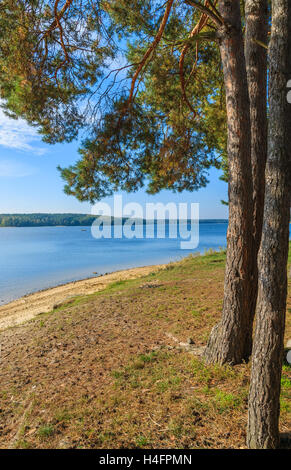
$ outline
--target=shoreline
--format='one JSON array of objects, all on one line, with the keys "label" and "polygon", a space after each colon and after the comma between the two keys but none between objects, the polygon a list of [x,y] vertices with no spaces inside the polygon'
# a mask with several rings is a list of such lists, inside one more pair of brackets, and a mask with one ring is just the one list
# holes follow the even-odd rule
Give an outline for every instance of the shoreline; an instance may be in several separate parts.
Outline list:
[{"label": "shoreline", "polygon": [[110,283],[118,281],[138,278],[165,268],[166,264],[159,264],[157,265],[145,266],[116,271],[107,274],[91,277],[84,279],[70,282],[40,290],[23,296],[4,305],[0,306],[0,331],[20,325],[34,318],[43,313],[48,313],[64,303],[68,302],[79,295],[89,295],[105,289]]}]

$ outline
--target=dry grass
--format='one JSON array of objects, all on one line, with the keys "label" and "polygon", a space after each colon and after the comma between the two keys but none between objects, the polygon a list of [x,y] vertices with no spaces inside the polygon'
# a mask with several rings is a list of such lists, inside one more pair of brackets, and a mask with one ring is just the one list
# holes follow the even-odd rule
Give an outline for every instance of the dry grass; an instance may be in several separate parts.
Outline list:
[{"label": "dry grass", "polygon": [[[0,426],[0,447],[35,448],[243,448],[245,444],[249,364],[233,367],[205,366],[201,360],[178,346],[167,334],[173,335],[185,343],[190,336],[197,346],[204,346],[210,331],[221,315],[225,253],[213,253],[203,257],[190,257],[159,272],[140,279],[113,283],[103,291],[89,296],[76,298],[74,302],[55,310],[21,326],[1,332],[2,360],[0,378],[1,387],[0,396],[1,419]],[[281,430],[285,433],[291,429],[290,382],[290,369],[285,364],[282,382]],[[291,338],[291,298],[289,293],[286,338]]]}]

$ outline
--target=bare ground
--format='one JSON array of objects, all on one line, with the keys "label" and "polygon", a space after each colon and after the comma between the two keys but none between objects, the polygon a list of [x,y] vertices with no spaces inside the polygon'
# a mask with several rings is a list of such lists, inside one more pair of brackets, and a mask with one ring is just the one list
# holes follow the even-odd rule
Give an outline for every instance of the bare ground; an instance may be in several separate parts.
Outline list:
[{"label": "bare ground", "polygon": [[[247,401],[250,366],[246,364],[234,367],[205,366],[199,356],[194,355],[192,349],[204,347],[211,329],[221,315],[225,255],[220,253],[201,257],[191,257],[138,279],[118,280],[108,285],[103,291],[69,300],[49,313],[39,315],[32,320],[1,332],[0,410],[0,448],[244,448],[247,413]],[[283,371],[281,405],[281,431],[288,434],[291,430],[291,371],[286,363]],[[291,284],[289,279],[286,342],[291,336]],[[187,347],[189,338],[195,343]]]}]

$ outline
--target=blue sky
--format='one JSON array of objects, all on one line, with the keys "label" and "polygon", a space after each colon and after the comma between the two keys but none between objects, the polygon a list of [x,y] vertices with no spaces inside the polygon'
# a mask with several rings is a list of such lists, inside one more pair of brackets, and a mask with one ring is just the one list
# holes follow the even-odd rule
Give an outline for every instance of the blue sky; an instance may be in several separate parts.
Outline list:
[{"label": "blue sky", "polygon": [[[0,213],[64,212],[85,213],[91,213],[91,207],[89,203],[80,203],[74,198],[63,193],[63,182],[56,167],[60,165],[64,167],[75,162],[78,157],[77,150],[78,146],[77,142],[70,144],[60,144],[52,146],[43,143],[35,128],[30,127],[22,120],[13,120],[5,116],[0,109]],[[131,202],[138,202],[142,204],[146,202],[194,202],[200,204],[200,218],[227,218],[227,207],[221,204],[221,199],[227,200],[227,185],[219,179],[220,173],[217,169],[211,169],[209,178],[210,182],[207,187],[192,193],[186,192],[175,194],[169,191],[162,191],[159,195],[149,196],[142,190],[133,194],[124,194],[124,203]],[[111,201],[107,198],[106,203]]]}]

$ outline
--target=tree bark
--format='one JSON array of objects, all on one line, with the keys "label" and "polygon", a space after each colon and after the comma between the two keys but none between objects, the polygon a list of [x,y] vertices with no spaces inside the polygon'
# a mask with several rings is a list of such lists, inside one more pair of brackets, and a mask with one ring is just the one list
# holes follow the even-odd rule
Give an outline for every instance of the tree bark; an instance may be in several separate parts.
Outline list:
[{"label": "tree bark", "polygon": [[228,138],[229,184],[228,192],[229,200],[229,223],[227,237],[227,254],[224,291],[224,299],[222,319],[212,330],[204,355],[205,361],[209,363],[240,363],[249,358],[249,333],[252,326],[252,320],[250,297],[252,290],[252,270],[254,253],[253,232],[253,193],[250,144],[251,140],[250,119],[250,108],[243,38],[241,23],[240,0],[221,0],[219,4],[219,9],[225,25],[218,31],[226,94]]},{"label": "tree bark", "polygon": [[247,74],[250,103],[251,137],[251,154],[253,189],[253,234],[254,238],[253,277],[252,290],[250,295],[251,311],[252,319],[250,323],[248,343],[249,355],[251,354],[252,346],[253,320],[255,314],[258,289],[258,274],[257,257],[260,245],[261,239],[263,220],[265,181],[265,171],[267,155],[267,134],[268,130],[267,119],[267,49],[260,45],[257,41],[267,45],[268,39],[268,4],[267,0],[246,0],[245,5],[246,28],[245,37],[245,50]]},{"label": "tree bark", "polygon": [[269,108],[268,155],[266,170],[266,183],[264,213],[263,232],[259,256],[259,289],[256,326],[254,342],[249,400],[247,443],[250,448],[277,448],[279,444],[279,432],[280,390],[287,291],[287,268],[289,233],[290,202],[291,158],[291,140],[290,136],[291,116],[291,106],[287,101],[287,80],[291,78],[290,56],[291,50],[288,40],[288,29],[291,30],[291,0],[272,0],[272,22],[271,39],[269,49]]}]

